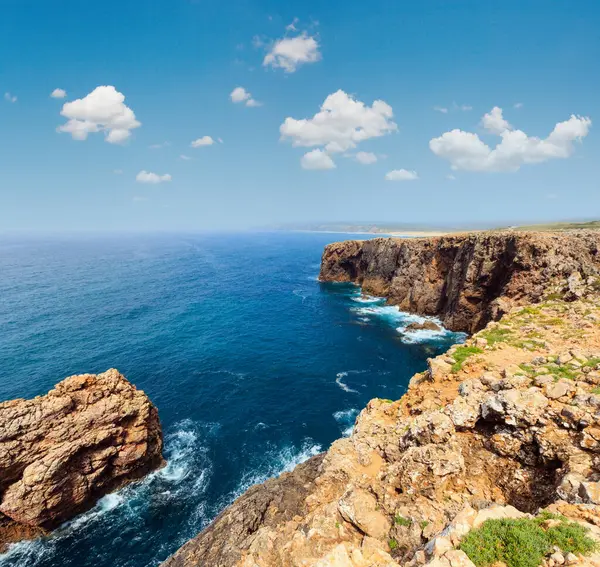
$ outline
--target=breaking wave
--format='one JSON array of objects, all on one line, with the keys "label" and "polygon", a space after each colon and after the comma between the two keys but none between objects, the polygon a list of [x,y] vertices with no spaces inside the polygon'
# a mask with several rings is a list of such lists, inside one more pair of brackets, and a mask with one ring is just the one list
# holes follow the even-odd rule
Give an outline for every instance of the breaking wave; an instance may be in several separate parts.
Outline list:
[{"label": "breaking wave", "polygon": [[337,411],[332,414],[334,418],[340,427],[341,432],[344,437],[348,437],[352,434],[354,427],[356,418],[359,414],[359,410],[355,408],[350,409]]}]

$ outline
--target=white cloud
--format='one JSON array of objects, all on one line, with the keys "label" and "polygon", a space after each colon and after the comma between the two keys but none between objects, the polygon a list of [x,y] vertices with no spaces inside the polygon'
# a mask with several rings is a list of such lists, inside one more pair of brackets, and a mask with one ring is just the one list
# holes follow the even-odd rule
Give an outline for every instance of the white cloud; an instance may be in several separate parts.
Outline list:
[{"label": "white cloud", "polygon": [[151,149],[160,149],[162,148],[171,146],[171,142],[167,141],[164,141],[166,142],[155,144],[153,144],[148,147]]},{"label": "white cloud", "polygon": [[477,134],[455,129],[429,141],[429,146],[433,153],[449,161],[453,170],[486,171],[517,171],[522,165],[540,163],[553,159],[562,159],[570,157],[574,151],[574,142],[587,136],[592,123],[589,118],[572,115],[568,120],[557,124],[549,135],[544,139],[528,135],[524,132],[514,128],[504,119],[501,108],[496,107],[482,118],[482,124],[489,131],[501,137],[501,142],[493,149],[483,142]]},{"label": "white cloud", "polygon": [[75,140],[86,140],[90,133],[104,132],[106,141],[110,143],[122,143],[130,137],[132,129],[139,127],[141,123],[136,120],[134,112],[124,104],[125,97],[112,86],[99,86],[85,97],[64,104],[60,114],[69,120],[57,129],[60,132],[70,133]]},{"label": "white cloud", "polygon": [[522,102],[518,102],[513,105],[515,109],[519,109],[523,107],[524,106]]},{"label": "white cloud", "polygon": [[169,182],[173,179],[170,174],[165,174],[161,175],[143,170],[138,173],[136,177],[136,181],[142,183],[154,184],[158,184],[164,182]]},{"label": "white cloud", "polygon": [[447,176],[446,174],[446,179],[449,180],[453,181],[457,179],[453,174],[448,174]]},{"label": "white cloud", "polygon": [[410,181],[418,179],[418,175],[416,171],[411,171],[404,169],[400,169],[398,170],[392,170],[386,174],[385,179],[389,181]]},{"label": "white cloud", "polygon": [[322,58],[319,48],[318,42],[313,36],[309,36],[305,31],[294,37],[288,37],[277,40],[271,47],[263,61],[263,66],[270,66],[274,68],[281,68],[287,73],[292,73],[296,71],[297,67],[303,64],[318,62]]},{"label": "white cloud", "polygon": [[433,108],[434,110],[444,114],[446,114],[448,113],[448,109],[446,107],[434,106]]},{"label": "white cloud", "polygon": [[502,109],[496,106],[488,113],[483,116],[481,123],[484,128],[494,134],[500,135],[507,130],[513,129],[509,122],[504,119]]},{"label": "white cloud", "polygon": [[261,103],[252,98],[251,93],[247,91],[242,87],[237,87],[230,93],[230,97],[233,103],[245,103],[246,106],[251,107],[257,107],[262,105]]},{"label": "white cloud", "polygon": [[123,170],[121,169],[117,169],[113,170],[113,173],[117,175],[119,175],[123,174]]},{"label": "white cloud", "polygon": [[215,143],[212,137],[207,135],[204,136],[195,140],[190,143],[191,147],[195,148],[205,146],[209,146],[214,144]]},{"label": "white cloud", "polygon": [[299,20],[296,16],[293,21],[288,25],[285,27],[286,31],[297,31],[296,25],[299,21]]},{"label": "white cloud", "polygon": [[469,105],[464,104],[460,106],[460,109],[463,111],[468,111],[472,110],[473,107]]},{"label": "white cloud", "polygon": [[355,156],[356,161],[364,165],[368,165],[377,162],[377,156],[373,153],[360,151]]},{"label": "white cloud", "polygon": [[181,160],[187,161],[192,159],[192,158],[186,155],[183,154],[179,156]]},{"label": "white cloud", "polygon": [[397,130],[397,125],[392,121],[393,113],[391,106],[381,100],[376,100],[370,107],[350,96],[340,89],[326,98],[319,112],[309,119],[297,120],[288,116],[280,127],[281,139],[292,139],[292,145],[301,147],[324,146],[328,152],[343,152],[356,147],[358,143],[368,139],[385,135]]},{"label": "white cloud", "polygon": [[301,163],[302,168],[312,170],[323,170],[332,169],[336,167],[335,163],[327,153],[319,149],[316,149],[306,153],[302,158]]},{"label": "white cloud", "polygon": [[55,98],[64,98],[68,95],[64,89],[57,88],[55,89],[54,89],[50,95],[50,97]]},{"label": "white cloud", "polygon": [[7,102],[14,103],[18,101],[17,96],[11,95],[11,93],[5,91],[4,98]]}]

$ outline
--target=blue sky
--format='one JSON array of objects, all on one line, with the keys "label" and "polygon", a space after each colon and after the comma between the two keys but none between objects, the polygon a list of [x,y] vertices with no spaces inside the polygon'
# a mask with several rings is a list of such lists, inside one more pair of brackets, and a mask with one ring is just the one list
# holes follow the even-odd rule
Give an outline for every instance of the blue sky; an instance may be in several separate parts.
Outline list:
[{"label": "blue sky", "polygon": [[[596,120],[600,120],[600,3],[596,0],[445,1],[329,1],[185,0],[105,1],[0,0],[0,230],[188,230],[259,226],[287,222],[372,220],[428,224],[493,223],[599,217],[600,144]],[[73,128],[86,131],[86,140],[73,139]],[[65,98],[50,97],[55,88],[66,91]],[[190,147],[196,139],[215,143]],[[94,90],[101,86],[114,87],[111,92]]]}]

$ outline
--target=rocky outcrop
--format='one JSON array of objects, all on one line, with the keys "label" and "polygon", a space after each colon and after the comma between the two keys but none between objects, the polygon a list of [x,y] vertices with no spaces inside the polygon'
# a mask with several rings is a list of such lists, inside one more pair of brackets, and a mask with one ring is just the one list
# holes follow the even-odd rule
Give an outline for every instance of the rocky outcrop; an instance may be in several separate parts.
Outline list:
[{"label": "rocky outcrop", "polygon": [[[407,393],[398,401],[375,399],[358,416],[352,436],[335,441],[327,452],[284,476],[250,490],[217,518],[214,523],[164,563],[162,567],[407,567],[475,567],[461,543],[469,534],[490,520],[529,519],[546,531],[566,519],[584,527],[590,539],[600,542],[600,298],[586,278],[594,276],[593,237],[576,236],[580,259],[559,250],[560,261],[546,250],[546,260],[520,252],[520,262],[547,266],[568,301],[549,298],[532,305],[506,307],[505,315],[447,353],[428,361],[428,369],[412,377]],[[562,564],[599,567],[600,554],[578,553],[557,546],[547,550],[541,565],[552,567]],[[536,280],[509,269],[505,289],[515,290],[513,278],[533,285]],[[581,277],[558,277],[563,265],[566,274],[578,265]],[[465,272],[484,273],[467,262]],[[540,279],[538,300],[545,293]],[[358,250],[367,244],[349,243]],[[562,516],[540,516],[542,511]]]},{"label": "rocky outcrop", "polygon": [[489,321],[496,320],[516,304],[525,304],[539,301],[557,279],[564,286],[560,291],[574,299],[581,297],[589,278],[595,278],[600,273],[600,232],[579,231],[561,233],[489,232],[428,238],[403,239],[397,238],[379,238],[371,240],[337,242],[326,247],[322,259],[320,281],[354,282],[362,286],[365,292],[384,297],[404,311],[439,317],[449,329],[472,333],[484,327]]},{"label": "rocky outcrop", "polygon": [[0,545],[48,530],[92,506],[103,495],[145,475],[164,464],[162,453],[162,434],[157,411],[144,393],[133,386],[115,369],[97,375],[85,374],[70,377],[57,384],[47,395],[28,400],[20,399],[0,403]]}]

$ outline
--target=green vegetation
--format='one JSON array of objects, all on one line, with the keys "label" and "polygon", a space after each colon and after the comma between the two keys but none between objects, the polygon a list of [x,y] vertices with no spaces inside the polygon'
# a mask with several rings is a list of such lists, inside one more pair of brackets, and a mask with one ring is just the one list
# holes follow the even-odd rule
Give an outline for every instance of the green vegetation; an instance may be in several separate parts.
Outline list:
[{"label": "green vegetation", "polygon": [[600,395],[600,386],[596,387],[591,390],[591,393],[598,395]]},{"label": "green vegetation", "polygon": [[506,342],[512,337],[513,333],[510,329],[493,328],[487,331],[481,333],[481,336],[486,339],[489,346],[493,346],[497,343]]},{"label": "green vegetation", "polygon": [[[480,528],[470,531],[460,544],[460,549],[465,552],[477,567],[486,567],[498,562],[503,562],[509,567],[538,567],[544,557],[550,553],[554,545],[558,546],[564,554],[571,553],[589,554],[597,548],[596,542],[589,537],[584,527],[563,517],[545,513],[533,519],[488,520]],[[550,519],[559,520],[559,524],[545,529],[541,526],[543,522]]]},{"label": "green vegetation", "polygon": [[387,403],[393,403],[393,400],[389,399],[380,398],[381,401]]},{"label": "green vegetation", "polygon": [[397,514],[394,518],[394,523],[397,525],[409,527],[412,525],[412,520],[410,519],[405,518]]},{"label": "green vegetation", "polygon": [[430,522],[426,520],[422,520],[419,525],[420,525],[421,529],[425,529],[429,524]]},{"label": "green vegetation", "polygon": [[391,551],[393,551],[398,548],[398,543],[396,539],[392,538],[391,537],[388,541],[388,544]]},{"label": "green vegetation", "polygon": [[482,349],[474,346],[461,346],[456,349],[453,355],[455,362],[452,366],[452,372],[456,373],[461,370],[463,365],[467,358],[476,354],[480,354],[484,351]]}]

